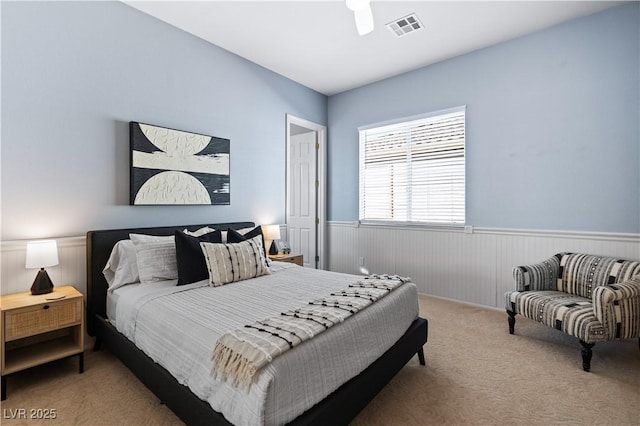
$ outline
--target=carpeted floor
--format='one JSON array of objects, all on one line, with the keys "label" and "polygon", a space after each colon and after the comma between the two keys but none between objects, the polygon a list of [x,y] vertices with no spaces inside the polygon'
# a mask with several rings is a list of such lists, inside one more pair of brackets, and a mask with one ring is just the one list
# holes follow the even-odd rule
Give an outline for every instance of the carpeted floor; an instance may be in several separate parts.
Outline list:
[{"label": "carpeted floor", "polygon": [[[352,425],[496,425],[500,424],[535,425],[640,425],[640,352],[637,340],[605,343],[595,345],[591,373],[582,372],[579,341],[518,316],[515,335],[508,335],[506,315],[503,311],[483,308],[420,295],[420,313],[429,320],[429,340],[425,347],[427,366],[420,366],[415,356],[406,366],[354,420]],[[1,423],[5,425],[29,424],[110,425],[180,424],[179,420],[146,389],[116,358],[104,351],[85,353],[85,374],[77,375],[77,359],[65,360],[9,376],[7,401],[3,401]],[[37,421],[29,417],[47,414],[47,410],[55,410],[55,419]],[[21,415],[23,408],[26,419],[13,418]]]}]

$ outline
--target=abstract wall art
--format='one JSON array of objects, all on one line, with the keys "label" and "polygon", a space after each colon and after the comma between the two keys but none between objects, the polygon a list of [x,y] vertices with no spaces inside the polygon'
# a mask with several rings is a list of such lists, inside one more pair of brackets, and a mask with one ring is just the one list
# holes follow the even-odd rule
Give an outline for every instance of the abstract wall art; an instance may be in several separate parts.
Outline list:
[{"label": "abstract wall art", "polygon": [[130,122],[131,169],[130,174],[130,205],[230,205],[230,140],[135,122]]}]

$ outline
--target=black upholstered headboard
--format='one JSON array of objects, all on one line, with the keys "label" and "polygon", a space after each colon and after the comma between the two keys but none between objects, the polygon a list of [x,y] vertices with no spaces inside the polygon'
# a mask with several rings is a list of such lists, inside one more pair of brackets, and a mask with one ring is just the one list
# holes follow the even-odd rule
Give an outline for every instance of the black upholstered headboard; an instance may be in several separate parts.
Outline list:
[{"label": "black upholstered headboard", "polygon": [[226,223],[195,225],[186,225],[162,227],[137,228],[102,230],[88,231],[87,236],[86,248],[87,264],[87,330],[91,337],[95,335],[94,331],[95,317],[98,315],[106,319],[106,300],[108,285],[103,275],[102,271],[108,260],[114,245],[121,240],[128,239],[130,233],[164,236],[173,235],[176,230],[195,230],[205,226],[221,230],[246,228],[255,226],[254,222],[232,222]]}]

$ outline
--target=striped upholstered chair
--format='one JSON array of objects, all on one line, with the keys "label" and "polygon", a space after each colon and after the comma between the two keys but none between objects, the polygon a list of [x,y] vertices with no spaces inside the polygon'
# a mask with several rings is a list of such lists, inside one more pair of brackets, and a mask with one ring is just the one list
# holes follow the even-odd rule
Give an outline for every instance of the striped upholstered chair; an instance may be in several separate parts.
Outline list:
[{"label": "striped upholstered chair", "polygon": [[538,264],[514,267],[513,272],[516,290],[505,293],[505,298],[510,334],[514,334],[515,316],[518,314],[578,338],[582,346],[581,350],[584,370],[589,372],[592,353],[592,347],[599,342],[623,339],[640,338],[640,262],[592,255],[568,253],[560,253]]}]

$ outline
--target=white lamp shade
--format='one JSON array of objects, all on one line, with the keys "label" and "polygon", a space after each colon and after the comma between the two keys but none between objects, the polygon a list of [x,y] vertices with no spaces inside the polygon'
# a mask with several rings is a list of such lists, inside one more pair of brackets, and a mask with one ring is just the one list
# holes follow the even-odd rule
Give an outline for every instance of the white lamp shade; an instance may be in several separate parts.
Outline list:
[{"label": "white lamp shade", "polygon": [[39,241],[34,241],[27,243],[26,254],[26,263],[25,267],[28,269],[49,267],[50,266],[58,265],[59,262],[58,257],[57,244],[55,240],[43,240]]},{"label": "white lamp shade", "polygon": [[263,236],[265,240],[279,240],[281,236],[280,235],[280,226],[278,225],[266,225],[268,226],[263,226]]}]

